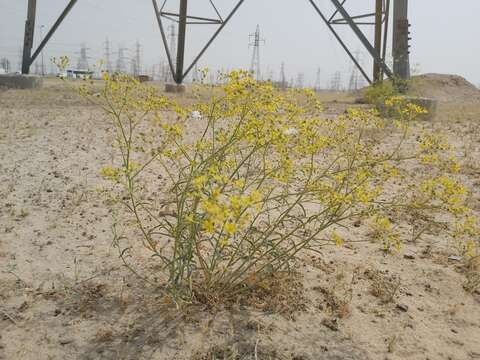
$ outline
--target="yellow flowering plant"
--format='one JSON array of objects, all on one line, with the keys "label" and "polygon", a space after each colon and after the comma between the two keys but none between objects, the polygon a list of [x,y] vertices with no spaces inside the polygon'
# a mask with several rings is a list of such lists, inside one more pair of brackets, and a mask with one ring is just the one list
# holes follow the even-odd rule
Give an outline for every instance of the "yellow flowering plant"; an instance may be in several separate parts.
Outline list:
[{"label": "yellow flowering plant", "polygon": [[[226,75],[226,81],[210,99],[191,105],[181,106],[161,95],[154,89],[124,76],[106,77],[102,91],[84,87],[81,93],[101,104],[112,121],[120,163],[117,168],[106,168],[101,173],[121,186],[119,198],[127,208],[142,236],[144,246],[157,258],[162,269],[156,277],[165,276],[166,288],[176,301],[202,294],[218,298],[231,296],[267,279],[278,272],[291,270],[292,261],[303,251],[318,251],[327,244],[340,245],[347,241],[333,230],[338,226],[348,226],[350,219],[371,218],[376,236],[385,248],[400,247],[400,239],[385,214],[391,209],[423,209],[447,212],[459,220],[451,224],[457,237],[473,235],[476,221],[464,206],[465,188],[443,175],[429,177],[420,185],[408,181],[400,164],[408,162],[442,171],[438,164],[425,162],[422,155],[444,152],[444,147],[428,145],[433,141],[420,142],[414,151],[402,151],[410,133],[410,123],[423,110],[409,104],[398,112],[396,130],[400,136],[391,136],[388,148],[381,147],[369,134],[374,131],[394,132],[385,128],[394,126],[378,116],[377,111],[354,108],[334,120],[323,118],[321,106],[313,92],[307,91],[302,95],[278,92],[271,84],[255,82],[247,72],[236,71]],[[460,221],[462,214],[469,214],[468,223]],[[399,103],[392,100],[392,106],[399,110]],[[473,252],[471,243],[465,247]]]}]

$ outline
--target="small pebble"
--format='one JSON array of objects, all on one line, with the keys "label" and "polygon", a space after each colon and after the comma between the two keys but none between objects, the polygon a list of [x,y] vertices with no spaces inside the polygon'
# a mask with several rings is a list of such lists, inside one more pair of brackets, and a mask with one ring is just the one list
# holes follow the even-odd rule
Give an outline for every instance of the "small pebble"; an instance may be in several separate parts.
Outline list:
[{"label": "small pebble", "polygon": [[60,342],[61,345],[66,345],[72,343],[74,341],[73,338],[60,338],[59,342]]}]

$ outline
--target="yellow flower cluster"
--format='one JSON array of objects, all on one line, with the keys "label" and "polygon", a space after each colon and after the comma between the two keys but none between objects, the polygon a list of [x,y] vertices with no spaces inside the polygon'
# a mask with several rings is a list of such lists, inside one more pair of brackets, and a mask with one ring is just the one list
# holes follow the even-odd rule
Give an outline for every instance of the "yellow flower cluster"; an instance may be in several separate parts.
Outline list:
[{"label": "yellow flower cluster", "polygon": [[214,191],[208,196],[203,196],[199,203],[201,211],[198,216],[203,219],[202,223],[202,227],[204,231],[210,234],[215,234],[232,236],[247,226],[248,223],[254,213],[260,211],[261,197],[259,191],[253,191],[249,194],[227,196],[220,194],[219,190]]},{"label": "yellow flower cluster", "polygon": [[439,202],[441,206],[445,207],[449,211],[454,214],[462,214],[466,213],[468,209],[464,206],[465,198],[467,194],[467,190],[464,185],[444,175],[426,181],[421,184],[420,189],[423,195],[426,196],[429,201]]},{"label": "yellow flower cluster", "polygon": [[386,217],[381,215],[376,215],[372,220],[369,225],[370,227],[372,238],[376,240],[381,242],[385,251],[390,251],[393,245],[398,251],[401,247],[400,237],[399,233],[394,229],[390,219]]},{"label": "yellow flower cluster", "polygon": [[101,176],[107,179],[111,180],[115,182],[119,182],[122,171],[122,170],[118,168],[108,167],[103,167],[100,172]]},{"label": "yellow flower cluster", "polygon": [[473,257],[477,256],[480,249],[480,223],[477,217],[470,215],[464,218],[456,223],[454,229],[454,237],[459,241],[460,247],[465,255],[469,257]]},{"label": "yellow flower cluster", "polygon": [[417,118],[421,115],[427,114],[428,112],[426,109],[413,103],[407,98],[403,96],[391,96],[386,99],[384,103],[385,107],[387,108],[388,112],[397,116],[402,120],[407,120],[411,121]]}]

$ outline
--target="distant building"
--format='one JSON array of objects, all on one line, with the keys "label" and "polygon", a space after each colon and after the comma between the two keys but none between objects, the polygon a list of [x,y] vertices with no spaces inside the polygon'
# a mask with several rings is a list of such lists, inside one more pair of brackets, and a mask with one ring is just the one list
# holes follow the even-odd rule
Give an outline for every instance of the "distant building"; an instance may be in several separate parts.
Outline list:
[{"label": "distant building", "polygon": [[63,78],[82,79],[82,80],[91,79],[93,76],[94,72],[89,70],[82,70],[68,69],[67,71],[59,74],[59,77]]}]

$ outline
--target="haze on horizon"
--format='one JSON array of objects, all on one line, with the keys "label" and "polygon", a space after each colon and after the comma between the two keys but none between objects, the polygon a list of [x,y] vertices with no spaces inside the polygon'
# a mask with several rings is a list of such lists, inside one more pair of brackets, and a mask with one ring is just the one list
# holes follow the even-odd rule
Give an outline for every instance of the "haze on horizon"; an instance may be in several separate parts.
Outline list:
[{"label": "haze on horizon", "polygon": [[[252,50],[249,46],[249,36],[259,23],[265,43],[261,47],[262,72],[277,78],[283,61],[288,79],[294,79],[299,72],[305,74],[305,85],[313,85],[318,68],[322,69],[322,86],[327,86],[334,72],[341,72],[344,83],[353,69],[347,56],[307,0],[247,0],[198,64],[216,69],[249,68]],[[132,53],[137,39],[142,45],[142,63],[146,68],[165,60],[163,47],[150,0],[80,0],[45,49],[45,58],[67,55],[75,62],[82,43],[87,45],[92,63],[104,57],[104,44],[106,37],[111,41],[114,63],[118,47],[130,48]],[[476,85],[480,86],[480,40],[480,28],[477,17],[480,12],[480,0],[463,0],[454,4],[448,0],[410,0],[410,15],[412,39],[411,60],[413,72],[457,74],[463,76]],[[22,45],[27,0],[0,0],[0,58],[8,57],[16,70]],[[39,27],[43,24],[45,33],[66,4],[68,0],[38,0],[36,46],[39,41]],[[191,60],[214,30],[214,26],[192,26],[187,39],[187,60]],[[362,54],[362,63],[370,73],[372,66],[362,46],[348,28],[339,29],[353,51],[359,50]],[[373,11],[374,0],[348,0],[347,4],[351,13],[363,13]],[[190,15],[210,15],[208,0],[190,0]],[[228,13],[236,0],[215,0],[222,14]],[[320,7],[330,14],[331,8],[328,0],[317,0]],[[167,5],[173,9],[178,5],[178,0],[168,0]],[[372,27],[363,27],[367,37],[372,38]]]}]

